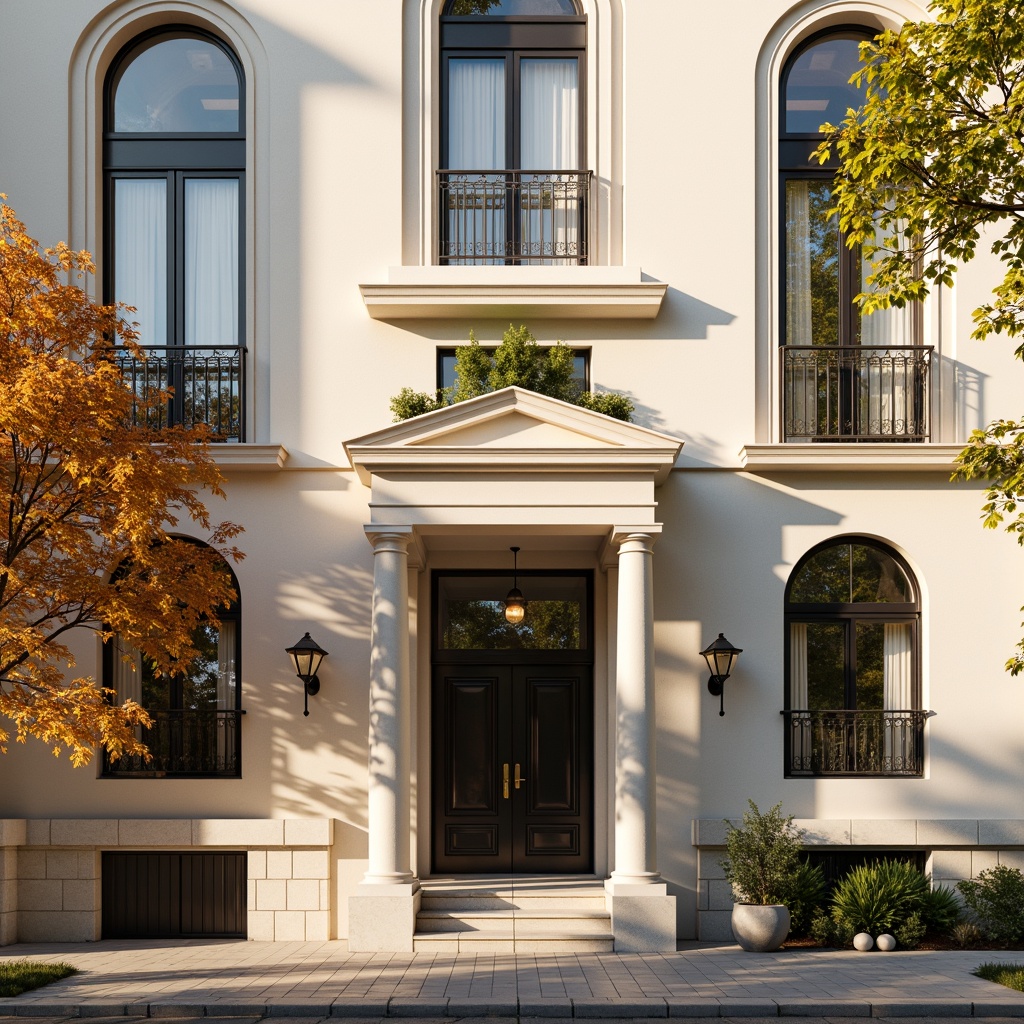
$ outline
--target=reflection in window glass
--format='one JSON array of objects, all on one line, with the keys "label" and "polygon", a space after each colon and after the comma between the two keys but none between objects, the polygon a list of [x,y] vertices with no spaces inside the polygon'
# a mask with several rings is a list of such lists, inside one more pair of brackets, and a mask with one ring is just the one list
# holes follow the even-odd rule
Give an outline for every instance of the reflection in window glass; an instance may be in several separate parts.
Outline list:
[{"label": "reflection in window glass", "polygon": [[[786,340],[791,345],[838,345],[840,341],[839,313],[840,309],[840,235],[836,215],[830,215],[831,183],[824,180],[792,179],[785,182],[786,226]],[[845,343],[856,343],[854,338]]]},{"label": "reflection in window glass", "polygon": [[830,36],[805,50],[793,64],[786,82],[785,105],[785,132],[792,134],[817,134],[824,123],[838,124],[844,119],[849,108],[859,108],[864,100],[864,89],[850,84],[850,78],[859,68],[859,44],[866,37],[858,36]]},{"label": "reflection in window glass", "polygon": [[441,576],[438,581],[439,621],[438,648],[448,650],[579,650],[588,647],[586,619],[587,586],[585,577],[533,576],[519,572],[518,585],[526,600],[526,614],[522,623],[512,626],[504,617],[504,597],[512,586],[512,575],[478,576]]},{"label": "reflection in window glass", "polygon": [[193,38],[165,38],[141,50],[124,69],[116,85],[113,113],[113,131],[118,132],[136,132],[147,133],[212,132],[233,133],[239,131],[239,83],[235,68],[222,49],[211,41]]},{"label": "reflection in window glass", "polygon": [[[437,389],[443,389],[453,388],[457,382],[456,363],[456,349],[438,349],[438,364]],[[573,377],[579,384],[581,391],[589,390],[589,350],[575,350],[573,360],[574,370]],[[494,349],[485,347],[484,351],[492,354]]]},{"label": "reflection in window glass", "polygon": [[812,710],[841,708],[845,706],[845,672],[846,652],[845,629],[843,623],[809,623],[805,626],[807,671],[806,675],[808,692],[802,704]]},{"label": "reflection in window glass", "polygon": [[840,544],[825,547],[806,562],[792,581],[789,598],[791,603],[809,603],[842,604],[859,602],[880,603],[906,603],[914,600],[913,588],[903,569],[892,556],[880,549],[864,544]]},{"label": "reflection in window glass", "polygon": [[443,14],[458,16],[488,15],[493,16],[558,16],[575,15],[577,11],[574,0],[449,0]]}]

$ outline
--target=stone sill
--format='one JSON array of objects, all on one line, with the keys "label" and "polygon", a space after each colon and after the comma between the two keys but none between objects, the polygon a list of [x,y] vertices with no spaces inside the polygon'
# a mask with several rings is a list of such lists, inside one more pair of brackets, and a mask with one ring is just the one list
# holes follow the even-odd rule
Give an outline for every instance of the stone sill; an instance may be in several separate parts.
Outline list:
[{"label": "stone sill", "polygon": [[917,443],[870,443],[829,443],[817,444],[805,443],[745,445],[739,452],[742,468],[749,472],[795,471],[820,472],[843,471],[866,472],[910,472],[915,471],[952,473],[955,467],[954,459],[964,446],[957,444]]},{"label": "stone sill", "polygon": [[[794,819],[794,825],[807,831],[803,841],[805,846],[842,847],[901,847],[941,848],[986,846],[1000,848],[1024,845],[1024,820],[1012,819],[975,820],[966,819]],[[694,819],[692,823],[692,845],[701,848],[724,848],[727,830],[725,822],[720,819]],[[741,825],[741,818],[730,819],[735,826]]]},{"label": "stone sill", "polygon": [[276,471],[282,469],[290,455],[283,445],[245,444],[225,443],[209,445],[208,450],[213,461],[222,471],[242,472],[251,471]]},{"label": "stone sill", "polygon": [[69,819],[0,819],[0,846],[59,847],[80,847],[101,846],[105,848],[134,847],[182,848],[195,847],[256,847],[261,848],[328,847],[333,844],[334,820],[322,818],[298,819],[202,819],[177,818],[157,819]]},{"label": "stone sill", "polygon": [[389,267],[387,282],[360,284],[360,292],[370,317],[381,320],[420,318],[496,318],[522,320],[530,318],[617,319],[654,319],[659,313],[668,284],[644,280],[640,267],[453,267]]}]

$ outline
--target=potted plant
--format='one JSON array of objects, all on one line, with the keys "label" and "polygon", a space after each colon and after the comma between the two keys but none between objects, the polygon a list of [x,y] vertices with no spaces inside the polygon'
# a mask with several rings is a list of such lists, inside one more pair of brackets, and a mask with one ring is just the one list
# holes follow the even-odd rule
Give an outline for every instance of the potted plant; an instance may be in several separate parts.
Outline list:
[{"label": "potted plant", "polygon": [[790,912],[786,905],[798,869],[803,831],[794,826],[792,816],[782,816],[779,803],[763,814],[751,799],[748,811],[743,814],[741,828],[726,822],[728,829],[726,839],[727,857],[723,863],[726,880],[732,885],[734,903],[731,922],[735,939],[744,950],[762,952],[778,949],[790,931]]}]

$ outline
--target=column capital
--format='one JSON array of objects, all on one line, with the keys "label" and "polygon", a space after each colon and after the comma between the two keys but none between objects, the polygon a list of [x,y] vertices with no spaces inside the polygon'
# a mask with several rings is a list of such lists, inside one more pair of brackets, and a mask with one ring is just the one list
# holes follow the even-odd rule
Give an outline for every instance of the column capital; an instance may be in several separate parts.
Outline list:
[{"label": "column capital", "polygon": [[422,541],[412,525],[386,525],[373,523],[364,525],[364,532],[373,550],[375,556],[386,551],[408,556],[411,568],[422,569],[426,561]]}]

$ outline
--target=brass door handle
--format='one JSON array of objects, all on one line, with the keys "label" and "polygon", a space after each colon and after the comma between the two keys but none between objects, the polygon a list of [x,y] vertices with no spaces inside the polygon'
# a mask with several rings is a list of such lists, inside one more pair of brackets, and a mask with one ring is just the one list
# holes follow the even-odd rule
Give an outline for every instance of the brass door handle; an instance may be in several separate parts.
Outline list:
[{"label": "brass door handle", "polygon": [[519,790],[522,783],[528,780],[521,776],[521,767],[519,763],[515,763],[515,773],[514,784],[516,789]]},{"label": "brass door handle", "polygon": [[[503,795],[504,799],[509,799],[510,794],[509,791],[509,763],[503,763]],[[518,764],[517,766],[517,774],[518,772]]]}]

